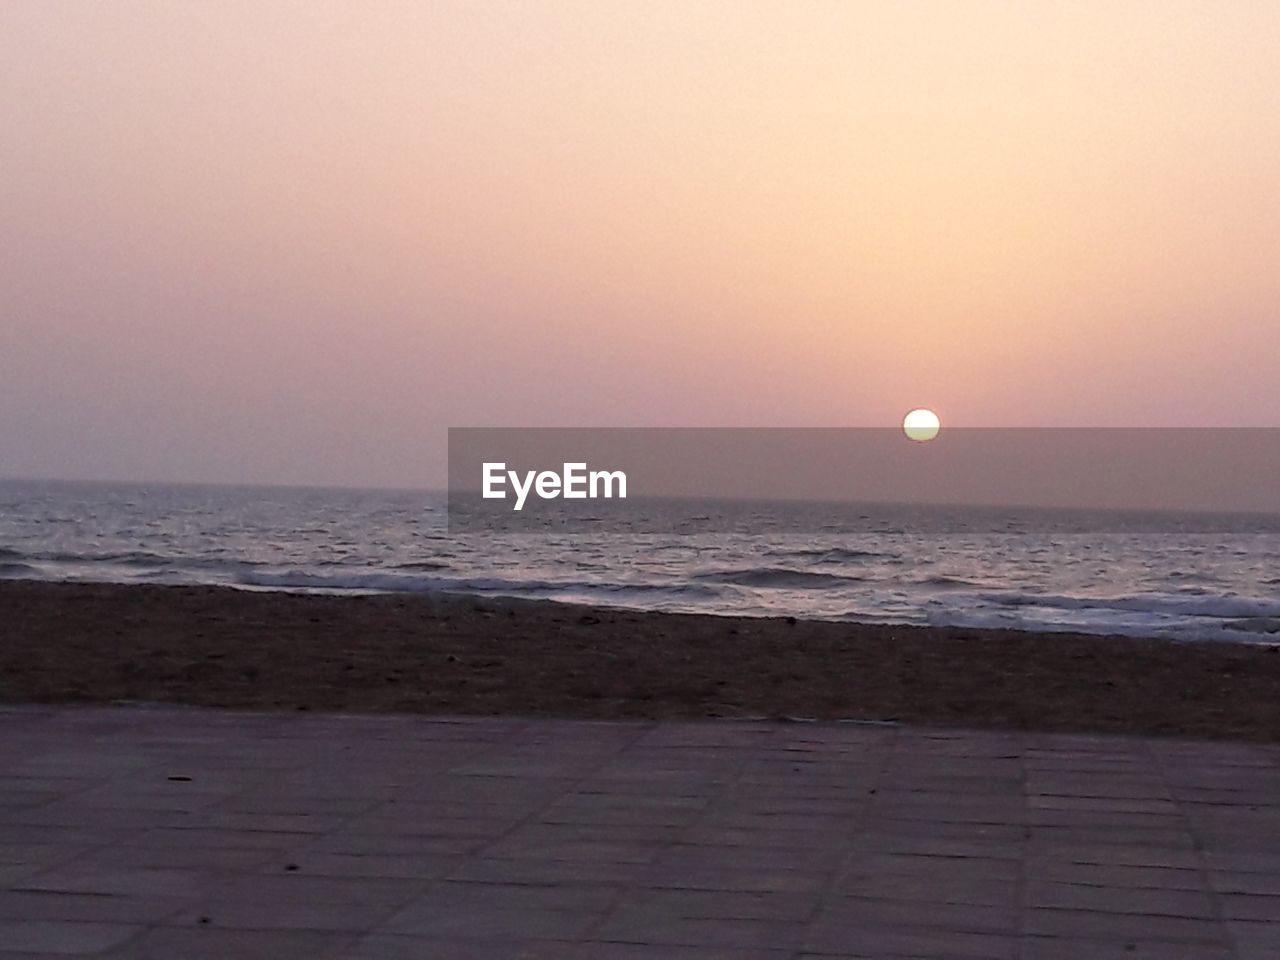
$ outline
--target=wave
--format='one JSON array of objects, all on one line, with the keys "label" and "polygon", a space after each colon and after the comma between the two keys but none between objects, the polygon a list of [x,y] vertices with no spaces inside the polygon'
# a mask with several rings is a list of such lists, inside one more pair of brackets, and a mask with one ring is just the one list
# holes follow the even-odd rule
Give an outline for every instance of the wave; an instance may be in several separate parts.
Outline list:
[{"label": "wave", "polygon": [[1229,621],[1222,625],[1227,629],[1258,634],[1280,634],[1280,617],[1256,617]]},{"label": "wave", "polygon": [[770,556],[806,559],[815,564],[831,564],[889,559],[890,555],[869,551],[838,547],[832,548],[816,548],[768,551]]},{"label": "wave", "polygon": [[981,584],[961,578],[943,575],[932,575],[912,580],[909,582],[916,585],[943,587],[970,588],[982,586]]},{"label": "wave", "polygon": [[17,579],[44,578],[44,572],[38,568],[24,563],[14,562],[0,562],[0,578]]},{"label": "wave", "polygon": [[746,568],[703,572],[692,576],[693,580],[759,588],[819,589],[830,588],[863,581],[860,577],[786,568]]},{"label": "wave", "polygon": [[1078,597],[1016,593],[981,594],[981,601],[1007,607],[1036,607],[1067,610],[1108,610],[1173,616],[1236,619],[1263,617],[1280,617],[1280,601],[1253,598],[1209,596],[1175,596],[1164,594],[1137,595],[1106,598]]},{"label": "wave", "polygon": [[72,552],[52,552],[32,554],[30,558],[57,563],[108,563],[129,566],[156,566],[174,562],[173,558],[143,551],[124,551],[103,553],[87,552],[82,553]]},{"label": "wave", "polygon": [[1209,574],[1193,571],[1174,570],[1165,575],[1166,579],[1173,580],[1186,580],[1207,583],[1219,582],[1217,578]]},{"label": "wave", "polygon": [[388,573],[315,574],[300,569],[277,573],[249,570],[240,573],[235,580],[242,585],[281,589],[341,591],[432,593],[482,593],[537,597],[576,595],[618,596],[623,595],[678,595],[687,599],[720,596],[720,591],[694,585],[636,584],[571,580],[523,580],[494,577],[435,577]]},{"label": "wave", "polygon": [[231,570],[265,565],[262,561],[238,558],[171,556],[142,551],[119,551],[115,552],[50,552],[19,555],[27,559],[60,564],[98,564],[144,568],[172,568],[202,570]]}]

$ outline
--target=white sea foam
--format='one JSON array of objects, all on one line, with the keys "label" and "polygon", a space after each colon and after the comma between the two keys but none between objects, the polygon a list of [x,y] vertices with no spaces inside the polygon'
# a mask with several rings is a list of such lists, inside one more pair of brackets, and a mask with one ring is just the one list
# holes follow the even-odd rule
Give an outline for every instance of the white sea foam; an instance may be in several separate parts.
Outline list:
[{"label": "white sea foam", "polygon": [[981,594],[981,600],[994,606],[1051,608],[1061,610],[1088,611],[1120,611],[1161,615],[1225,619],[1255,617],[1280,617],[1280,601],[1260,598],[1195,596],[1191,597],[1162,594],[1149,594],[1134,596],[1090,596],[1080,597],[1041,595],[1008,592]]}]

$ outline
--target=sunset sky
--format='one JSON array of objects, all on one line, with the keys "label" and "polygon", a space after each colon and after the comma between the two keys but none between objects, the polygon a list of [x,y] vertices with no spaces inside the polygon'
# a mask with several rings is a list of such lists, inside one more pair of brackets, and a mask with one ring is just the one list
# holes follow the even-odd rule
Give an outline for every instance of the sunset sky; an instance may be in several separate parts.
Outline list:
[{"label": "sunset sky", "polygon": [[581,2],[36,2],[0,4],[0,476],[422,486],[442,483],[446,427],[491,425],[860,426],[893,424],[911,407],[931,406],[952,426],[1280,426],[1280,10],[1276,2]]}]

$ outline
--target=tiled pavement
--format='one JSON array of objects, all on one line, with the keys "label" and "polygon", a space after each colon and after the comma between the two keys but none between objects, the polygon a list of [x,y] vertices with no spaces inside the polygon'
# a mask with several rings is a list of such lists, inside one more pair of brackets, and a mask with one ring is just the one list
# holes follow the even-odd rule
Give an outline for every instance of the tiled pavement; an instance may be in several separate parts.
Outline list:
[{"label": "tiled pavement", "polygon": [[349,958],[678,960],[913,957],[1048,960],[1280,958],[1280,747],[1149,739],[763,722],[654,723],[242,713],[173,708],[12,708],[0,709],[0,958],[99,955],[117,958]]}]

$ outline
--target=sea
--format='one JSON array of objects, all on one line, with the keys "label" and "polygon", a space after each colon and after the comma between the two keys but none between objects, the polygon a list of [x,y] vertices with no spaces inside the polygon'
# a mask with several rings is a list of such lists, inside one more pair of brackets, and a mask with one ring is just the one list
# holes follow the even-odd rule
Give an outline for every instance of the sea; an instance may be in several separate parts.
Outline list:
[{"label": "sea", "polygon": [[[656,611],[1159,637],[1171,640],[1280,644],[1280,515],[1119,514],[1109,511],[952,507],[920,524],[918,511],[891,504],[753,504],[677,501],[636,504],[635,511],[667,512],[656,532],[450,530],[443,492],[0,480],[0,578],[35,580],[224,585],[242,589],[336,593],[458,594],[530,598]],[[737,519],[723,526],[669,521],[704,521],[719,510]],[[787,522],[804,511],[805,525]]]}]

